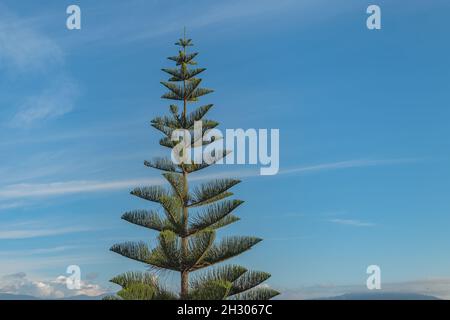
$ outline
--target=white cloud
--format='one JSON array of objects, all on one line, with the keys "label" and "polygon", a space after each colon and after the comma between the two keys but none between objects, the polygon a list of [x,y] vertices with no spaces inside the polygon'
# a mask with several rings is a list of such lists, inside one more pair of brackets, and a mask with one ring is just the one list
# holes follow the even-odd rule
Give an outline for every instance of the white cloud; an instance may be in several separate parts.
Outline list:
[{"label": "white cloud", "polygon": [[9,12],[5,6],[0,6],[0,66],[4,67],[13,68],[19,71],[27,71],[31,69],[42,69],[46,68],[50,65],[60,64],[63,60],[63,53],[60,47],[51,39],[42,33],[36,30],[33,25]]},{"label": "white cloud", "polygon": [[12,120],[12,126],[19,127],[29,127],[37,122],[51,119],[59,117],[73,110],[75,105],[75,101],[79,94],[78,89],[74,82],[68,79],[64,79],[51,86],[38,94],[33,96],[27,97],[18,108],[19,111],[15,114]]},{"label": "white cloud", "polygon": [[16,202],[0,203],[0,211],[11,209],[18,208],[18,207],[22,207],[26,204],[24,202],[20,201],[21,202]]},{"label": "white cloud", "polygon": [[374,223],[366,222],[358,220],[348,219],[331,219],[327,221],[337,224],[345,225],[357,227],[371,227],[376,225]]},{"label": "white cloud", "polygon": [[73,233],[81,232],[85,232],[93,230],[93,227],[71,226],[53,226],[49,227],[45,222],[41,221],[37,223],[32,221],[26,221],[19,223],[9,223],[11,224],[2,223],[0,226],[0,240],[9,239],[26,239],[40,237],[52,236]]},{"label": "white cloud", "polygon": [[96,191],[109,191],[129,188],[132,186],[143,184],[160,184],[164,182],[161,178],[156,178],[152,179],[140,179],[130,180],[108,181],[77,181],[59,182],[44,184],[18,184],[5,187],[0,190],[0,200],[19,198],[40,197],[54,196],[70,194],[81,193]]},{"label": "white cloud", "polygon": [[85,281],[81,280],[81,287],[77,290],[69,290],[66,285],[67,276],[60,276],[55,279],[47,280],[35,280],[29,279],[25,273],[21,272],[9,275],[0,278],[0,292],[4,293],[20,295],[27,295],[45,299],[59,299],[81,295],[93,296],[97,296],[107,293],[101,286]]},{"label": "white cloud", "polygon": [[287,169],[280,172],[282,174],[307,173],[307,172],[322,171],[341,169],[352,168],[365,167],[387,165],[391,165],[407,163],[412,163],[418,161],[418,159],[412,158],[400,158],[398,159],[361,159],[342,161],[309,166],[300,167]]},{"label": "white cloud", "polygon": [[71,111],[74,106],[74,101],[78,95],[77,85],[67,76],[64,66],[64,51],[52,38],[42,31],[36,19],[20,17],[11,12],[6,6],[0,4],[0,67],[14,74],[14,80],[18,79],[17,74],[24,73],[27,77],[39,73],[45,73],[58,78],[54,85],[38,82],[37,85],[46,87],[39,93],[30,94],[26,91],[22,91],[19,96],[11,101],[17,101],[23,100],[17,107],[17,111],[9,124],[16,127],[30,126],[36,122],[59,117]]},{"label": "white cloud", "polygon": [[[155,185],[159,185],[165,183],[162,178],[157,177],[148,179],[133,179],[110,181],[95,181],[91,180],[85,181],[71,181],[48,183],[43,184],[35,183],[34,184],[28,183],[8,185],[0,188],[0,201],[9,201],[13,199],[36,197],[61,196],[69,194],[73,194],[97,191],[110,191],[126,189],[137,186],[150,184]],[[394,159],[392,160],[354,160],[323,164],[312,166],[301,166],[280,171],[279,175],[285,175],[302,174],[311,172],[315,172],[371,166],[397,164],[415,161],[414,159]],[[238,171],[227,171],[220,173],[200,175],[195,176],[192,180],[202,180],[232,176],[239,177],[259,177],[259,171],[255,170],[242,170]]]},{"label": "white cloud", "polygon": [[[263,0],[253,0],[239,1],[225,1],[211,5],[205,3],[199,10],[196,7],[196,14],[185,14],[193,9],[189,4],[182,10],[182,14],[175,12],[172,13],[170,19],[160,19],[160,17],[151,20],[145,19],[138,19],[128,24],[133,26],[134,32],[129,32],[130,36],[122,37],[125,41],[139,41],[146,40],[166,34],[176,32],[177,36],[181,35],[183,26],[188,27],[188,32],[193,29],[210,28],[214,26],[236,20],[241,24],[250,22],[255,19],[259,19],[291,11],[295,11],[304,14],[310,10],[319,0],[311,1],[307,1],[285,0],[281,1]],[[149,20],[152,25],[149,26]],[[168,20],[173,22],[167,22]]]},{"label": "white cloud", "polygon": [[0,256],[9,256],[7,257],[16,256],[20,256],[27,255],[25,256],[42,255],[46,255],[50,254],[59,253],[66,251],[72,250],[78,248],[75,246],[56,246],[58,247],[43,248],[39,248],[27,250],[22,250],[6,251],[4,250],[0,251]]},{"label": "white cloud", "polygon": [[46,229],[39,229],[7,230],[0,230],[0,240],[9,239],[23,239],[40,237],[51,236],[66,234],[71,233],[82,232],[92,230],[88,228],[78,227],[64,227],[66,228]]},{"label": "white cloud", "polygon": [[[91,31],[87,37],[83,37],[82,41],[93,44],[104,43],[116,45],[124,42],[143,41],[168,34],[173,33],[178,37],[182,34],[183,26],[187,27],[188,35],[193,29],[210,28],[215,25],[237,20],[241,23],[249,23],[251,19],[272,16],[276,13],[280,13],[299,8],[304,10],[319,0],[315,0],[310,2],[291,0],[276,1],[270,0],[249,0],[245,1],[237,0],[219,2],[201,2],[195,7],[186,2],[177,10],[172,10],[171,4],[164,2],[152,4],[152,11],[143,10],[141,1],[112,4],[107,8],[102,7],[97,9],[111,19],[115,19],[118,11],[129,10],[133,11],[132,19],[124,20],[116,26],[115,32],[111,33],[109,26],[105,24]],[[159,14],[164,11],[164,15]],[[68,42],[67,46],[72,45]]]}]

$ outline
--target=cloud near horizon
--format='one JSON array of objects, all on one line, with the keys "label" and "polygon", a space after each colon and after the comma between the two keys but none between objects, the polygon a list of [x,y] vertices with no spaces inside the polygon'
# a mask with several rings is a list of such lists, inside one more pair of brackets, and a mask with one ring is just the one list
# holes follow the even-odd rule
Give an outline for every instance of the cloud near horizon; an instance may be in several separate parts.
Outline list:
[{"label": "cloud near horizon", "polygon": [[28,278],[26,273],[22,272],[18,272],[18,273],[7,275],[0,278],[0,293],[19,295],[25,295],[43,299],[60,299],[82,295],[91,296],[99,296],[105,294],[107,291],[97,284],[95,284],[85,280],[81,280],[81,285],[80,289],[71,290],[67,288],[67,277],[62,275],[54,279],[46,280],[35,280]]}]

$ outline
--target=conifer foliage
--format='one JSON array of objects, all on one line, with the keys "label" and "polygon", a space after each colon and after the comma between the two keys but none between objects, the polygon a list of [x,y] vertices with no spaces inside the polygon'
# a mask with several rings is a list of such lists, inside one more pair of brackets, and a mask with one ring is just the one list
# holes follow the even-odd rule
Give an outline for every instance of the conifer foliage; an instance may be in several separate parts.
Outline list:
[{"label": "conifer foliage", "polygon": [[[127,242],[112,246],[111,251],[131,259],[144,263],[150,267],[148,272],[129,272],[115,277],[110,281],[123,287],[112,299],[158,300],[171,299],[214,299],[265,300],[276,296],[278,292],[260,284],[270,277],[268,273],[248,270],[238,265],[225,265],[221,263],[248,250],[262,240],[258,238],[237,236],[222,237],[220,241],[215,239],[217,230],[239,220],[232,212],[244,202],[240,200],[229,200],[233,193],[229,190],[241,181],[233,179],[217,179],[194,187],[190,186],[188,176],[211,165],[205,162],[198,164],[193,162],[176,164],[169,158],[156,158],[143,164],[149,167],[163,171],[163,176],[167,181],[169,187],[153,186],[137,188],[130,192],[133,196],[158,204],[163,210],[139,210],[127,212],[121,217],[130,223],[159,232],[157,243],[152,249],[144,242]],[[212,90],[201,87],[202,79],[196,77],[206,69],[196,67],[194,59],[198,53],[188,53],[188,49],[193,45],[192,40],[184,37],[175,44],[180,47],[178,55],[167,58],[176,64],[175,68],[161,69],[171,77],[165,82],[160,83],[168,89],[162,98],[176,101],[169,107],[170,115],[154,118],[150,124],[164,135],[159,144],[172,150],[177,143],[171,140],[173,131],[177,129],[193,130],[195,121],[202,121],[203,132],[216,127],[219,123],[204,118],[213,105],[209,104],[200,106],[188,114],[188,105],[198,101],[200,97],[209,94]],[[173,292],[159,282],[154,271],[169,270],[180,274],[179,292]],[[216,160],[226,157],[227,152],[223,151],[221,156],[216,155]],[[191,146],[196,142],[199,138],[192,135]],[[202,141],[204,146],[213,141]],[[180,110],[175,103],[182,104]]]}]

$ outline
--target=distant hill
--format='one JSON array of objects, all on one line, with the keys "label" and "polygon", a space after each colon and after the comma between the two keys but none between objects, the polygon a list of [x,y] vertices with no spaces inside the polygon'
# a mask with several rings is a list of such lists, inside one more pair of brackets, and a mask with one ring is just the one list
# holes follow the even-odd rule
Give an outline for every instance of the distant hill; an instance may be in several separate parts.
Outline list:
[{"label": "distant hill", "polygon": [[[42,299],[37,297],[26,295],[18,295],[12,294],[0,293],[0,301],[3,300],[44,300]],[[105,295],[97,296],[77,295],[79,296],[74,296],[61,299],[53,299],[56,300],[102,300]]]},{"label": "distant hill", "polygon": [[363,293],[354,293],[344,294],[339,296],[323,298],[315,299],[316,300],[442,300],[436,297],[427,295],[412,293],[407,293],[385,292],[373,292],[369,293],[365,292]]},{"label": "distant hill", "polygon": [[3,293],[0,293],[0,300],[39,300],[41,299],[32,296],[26,295],[19,295]]}]

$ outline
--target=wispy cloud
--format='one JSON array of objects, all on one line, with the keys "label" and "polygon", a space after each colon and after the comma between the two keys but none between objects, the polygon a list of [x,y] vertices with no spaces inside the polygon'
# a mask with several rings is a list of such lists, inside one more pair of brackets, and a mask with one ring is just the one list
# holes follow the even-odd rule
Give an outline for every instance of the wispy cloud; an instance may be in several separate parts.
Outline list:
[{"label": "wispy cloud", "polygon": [[22,250],[6,251],[4,250],[0,251],[0,256],[26,256],[43,255],[47,255],[51,254],[58,253],[58,254],[65,251],[72,250],[77,248],[77,246],[56,246],[58,247],[41,248]]},{"label": "wispy cloud", "polygon": [[376,225],[374,223],[366,222],[358,220],[350,219],[329,219],[331,220],[327,220],[332,223],[350,226],[357,227],[372,227]]},{"label": "wispy cloud", "polygon": [[156,178],[152,179],[140,179],[130,180],[108,181],[76,181],[60,182],[44,184],[19,184],[5,187],[0,190],[0,200],[4,200],[18,198],[41,197],[64,195],[77,193],[81,193],[97,191],[110,191],[124,189],[143,184],[162,184],[163,180],[160,178]]},{"label": "wispy cloud", "polygon": [[18,108],[19,111],[13,117],[11,124],[15,127],[28,127],[38,122],[59,117],[73,110],[75,105],[75,101],[79,94],[78,86],[72,81],[67,78],[57,82],[35,96],[27,97]]},{"label": "wispy cloud", "polygon": [[399,158],[397,159],[359,159],[327,163],[317,165],[307,166],[286,169],[280,171],[280,174],[286,174],[305,173],[318,171],[322,171],[342,169],[364,167],[379,166],[392,165],[399,164],[412,163],[419,161],[421,159],[413,158]]},{"label": "wispy cloud", "polygon": [[[165,183],[163,179],[159,177],[145,179],[130,179],[111,181],[69,181],[39,184],[40,183],[27,184],[27,183],[8,185],[0,188],[0,201],[5,201],[23,198],[56,196],[97,191],[110,191],[126,189],[136,186],[149,184],[158,185]],[[305,174],[305,173],[354,168],[372,166],[397,164],[415,161],[414,159],[395,159],[391,160],[354,160],[322,164],[311,166],[302,166],[280,171],[279,175]],[[203,180],[225,176],[246,177],[259,177],[259,170],[242,170],[238,171],[230,171],[213,174],[197,175],[193,180]]]},{"label": "wispy cloud", "polygon": [[94,230],[94,228],[87,226],[72,226],[68,227],[63,225],[57,225],[49,226],[51,225],[42,221],[37,223],[33,221],[26,221],[19,223],[13,223],[7,224],[3,223],[0,227],[0,240],[13,239],[27,239],[32,238],[52,236],[81,232],[85,232]]},{"label": "wispy cloud", "polygon": [[19,105],[13,106],[18,109],[8,124],[15,127],[28,127],[36,122],[56,118],[70,112],[74,106],[74,101],[78,95],[77,85],[67,74],[64,64],[64,51],[57,42],[40,29],[36,19],[24,18],[13,13],[4,5],[0,4],[0,68],[11,71],[14,76],[23,73],[29,76],[43,73],[53,75],[57,80],[53,84],[39,81],[36,86],[40,92],[36,93],[22,91],[19,97],[10,99],[14,101],[21,101]]},{"label": "wispy cloud", "polygon": [[[17,157],[20,159],[9,160],[9,164],[3,165],[0,169],[1,180],[0,185],[15,184],[27,181],[30,182],[36,179],[43,178],[48,179],[53,176],[60,175],[68,171],[66,167],[74,168],[76,164],[80,160],[71,158],[62,150],[38,153],[33,153],[24,157]],[[68,157],[72,161],[69,163],[67,159]]]},{"label": "wispy cloud", "polygon": [[[74,250],[63,250],[58,253],[52,254],[41,254],[33,253],[34,249],[26,250],[18,250],[18,253],[13,255],[1,255],[0,274],[5,274],[17,272],[18,266],[30,273],[37,274],[48,274],[48,270],[66,270],[67,266],[72,265],[87,266],[108,264],[114,262],[114,257],[108,254],[108,246],[104,246],[100,252],[93,253],[89,253],[85,251],[74,254]],[[34,254],[27,254],[30,252]]]},{"label": "wispy cloud", "polygon": [[78,227],[64,227],[66,228],[49,229],[29,230],[31,229],[17,230],[0,230],[0,239],[4,240],[5,239],[21,239],[41,237],[48,236],[52,236],[65,234],[78,232],[82,232],[92,230],[88,228]]},{"label": "wispy cloud", "polygon": [[26,20],[18,17],[12,13],[2,4],[0,7],[0,66],[10,68],[20,71],[28,71],[31,69],[44,69],[51,65],[60,64],[63,60],[63,53],[61,49],[53,40],[37,30]]},{"label": "wispy cloud", "polygon": [[142,3],[138,1],[129,1],[125,4],[121,3],[111,5],[109,10],[103,7],[97,11],[103,11],[102,19],[115,19],[118,11],[124,10],[124,6],[133,13],[133,18],[122,22],[116,29],[114,34],[110,33],[110,29],[106,24],[89,33],[88,37],[83,37],[83,41],[91,43],[104,43],[115,45],[126,42],[146,41],[176,32],[176,36],[180,36],[184,27],[188,27],[188,32],[225,23],[238,19],[240,23],[250,23],[254,20],[263,18],[298,8],[305,9],[313,6],[316,1],[307,1],[285,0],[281,1],[263,0],[231,0],[221,2],[199,1],[196,7],[187,2],[178,4],[180,10],[173,10],[173,4],[166,2],[156,2],[152,4],[153,12],[165,12],[164,15],[152,14],[146,11],[141,11]]},{"label": "wispy cloud", "polygon": [[[303,2],[299,6],[299,2],[294,0],[285,0],[281,2],[276,2],[269,0],[251,0],[249,1],[231,1],[216,3],[209,5],[205,4],[201,10],[194,15],[175,16],[168,21],[175,21],[175,23],[167,23],[167,19],[157,21],[159,27],[153,28],[140,28],[141,31],[137,33],[134,37],[128,37],[128,39],[135,40],[142,40],[173,32],[181,32],[183,26],[187,26],[191,30],[231,21],[235,19],[242,19],[242,21],[250,21],[244,18],[263,17],[268,15],[272,15],[276,12],[282,12],[300,6],[304,8],[311,4]],[[188,6],[185,10],[191,10]]]},{"label": "wispy cloud", "polygon": [[0,204],[0,211],[5,210],[16,208],[24,206],[25,203],[22,201],[17,202],[1,203]]},{"label": "wispy cloud", "polygon": [[265,240],[270,241],[289,241],[300,240],[312,238],[309,236],[288,236],[286,237],[274,237],[270,238],[270,237],[265,239]]}]

